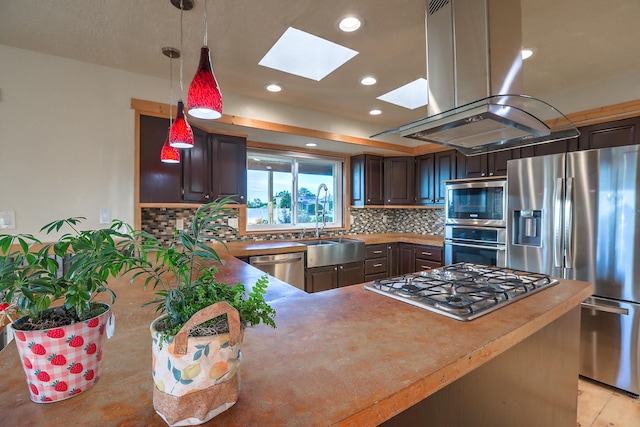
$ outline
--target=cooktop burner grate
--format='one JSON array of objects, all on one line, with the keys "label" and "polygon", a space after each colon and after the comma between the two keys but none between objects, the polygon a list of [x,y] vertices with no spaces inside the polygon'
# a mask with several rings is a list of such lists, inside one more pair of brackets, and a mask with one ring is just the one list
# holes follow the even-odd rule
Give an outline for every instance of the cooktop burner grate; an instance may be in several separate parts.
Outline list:
[{"label": "cooktop burner grate", "polygon": [[471,320],[482,315],[555,284],[558,282],[545,275],[504,268],[467,263],[458,263],[434,270],[376,280],[372,284],[364,285],[366,289],[460,320]]}]

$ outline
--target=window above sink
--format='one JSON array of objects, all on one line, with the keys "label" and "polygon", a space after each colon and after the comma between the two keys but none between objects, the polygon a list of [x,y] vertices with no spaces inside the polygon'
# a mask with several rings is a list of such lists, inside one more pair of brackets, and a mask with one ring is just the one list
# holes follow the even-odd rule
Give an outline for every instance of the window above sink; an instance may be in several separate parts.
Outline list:
[{"label": "window above sink", "polygon": [[[343,159],[318,155],[255,149],[248,149],[247,154],[247,231],[275,231],[304,229],[311,234],[316,226],[316,215],[322,215],[324,205],[325,228],[336,228],[343,227],[343,195],[344,189],[343,178]],[[319,191],[321,184],[325,184],[328,189],[325,203],[325,190]],[[319,209],[316,213],[316,198],[320,192]]]}]

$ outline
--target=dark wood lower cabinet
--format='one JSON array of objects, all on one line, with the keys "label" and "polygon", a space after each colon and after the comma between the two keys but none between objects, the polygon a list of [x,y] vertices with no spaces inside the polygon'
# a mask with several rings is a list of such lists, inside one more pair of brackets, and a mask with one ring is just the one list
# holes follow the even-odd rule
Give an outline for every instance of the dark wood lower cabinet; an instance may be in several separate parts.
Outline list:
[{"label": "dark wood lower cabinet", "polygon": [[399,274],[406,274],[438,268],[442,266],[443,254],[443,248],[434,246],[400,243],[400,269]]},{"label": "dark wood lower cabinet", "polygon": [[365,281],[364,266],[364,262],[354,262],[350,263],[338,265],[338,269],[337,274],[338,274],[337,285],[339,287],[347,286],[362,283]]},{"label": "dark wood lower cabinet", "polygon": [[365,282],[365,272],[364,262],[355,262],[353,263],[307,268],[306,273],[306,283],[305,288],[306,292],[312,293]]},{"label": "dark wood lower cabinet", "polygon": [[399,269],[398,274],[406,274],[414,272],[415,264],[415,246],[412,244],[399,243]]},{"label": "dark wood lower cabinet", "polygon": [[307,268],[306,273],[306,292],[312,293],[337,288],[338,286],[337,265],[331,265],[329,266]]}]

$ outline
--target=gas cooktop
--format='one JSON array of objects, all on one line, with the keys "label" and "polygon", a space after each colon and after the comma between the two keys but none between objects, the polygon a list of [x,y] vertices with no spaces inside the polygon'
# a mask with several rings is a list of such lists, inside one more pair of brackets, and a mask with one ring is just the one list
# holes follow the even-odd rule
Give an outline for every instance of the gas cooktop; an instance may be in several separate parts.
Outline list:
[{"label": "gas cooktop", "polygon": [[365,289],[459,320],[466,321],[471,320],[553,285],[559,281],[542,274],[520,271],[506,268],[467,263],[458,263],[438,269],[376,280],[371,284],[365,285]]}]

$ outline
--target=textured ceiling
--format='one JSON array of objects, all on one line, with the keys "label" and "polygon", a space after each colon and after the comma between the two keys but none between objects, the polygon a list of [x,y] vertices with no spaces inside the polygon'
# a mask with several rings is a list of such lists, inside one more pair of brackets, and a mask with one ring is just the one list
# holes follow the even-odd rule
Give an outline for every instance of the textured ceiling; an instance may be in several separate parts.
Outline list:
[{"label": "textured ceiling", "polygon": [[[424,18],[425,0],[321,0],[208,0],[208,39],[215,71],[222,90],[344,116],[355,120],[378,124],[382,130],[425,117],[426,107],[410,110],[380,101],[376,97],[420,77],[426,77]],[[180,12],[168,0],[0,0],[0,43],[7,45],[159,77],[168,77],[167,59],[160,53],[163,46],[180,47]],[[523,22],[523,45],[536,48],[536,55],[524,63],[525,94],[541,97],[556,90],[585,86],[620,75],[640,72],[640,57],[637,53],[637,42],[640,38],[640,0],[522,0]],[[289,25],[359,51],[359,55],[319,82],[290,75],[257,65],[260,60]],[[196,0],[194,9],[184,13],[184,81],[189,82],[197,65],[199,50],[203,40],[203,0]],[[364,19],[364,27],[356,33],[346,34],[337,30],[336,22],[340,17],[353,12]],[[264,84],[276,81],[286,87],[282,93],[274,94],[264,91]],[[361,76],[374,74],[380,83],[366,88],[358,83]],[[373,107],[383,110],[383,115],[374,117],[367,115]]]}]

